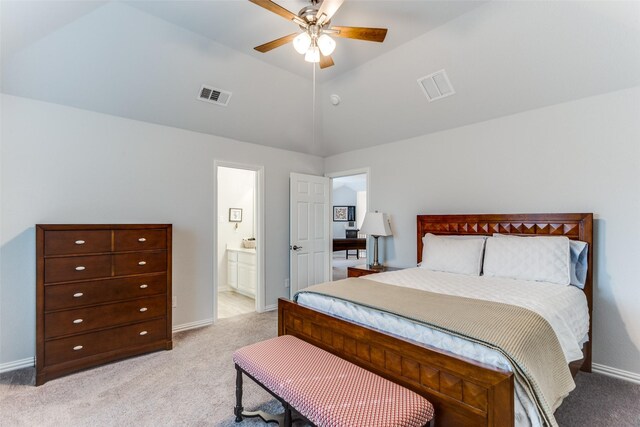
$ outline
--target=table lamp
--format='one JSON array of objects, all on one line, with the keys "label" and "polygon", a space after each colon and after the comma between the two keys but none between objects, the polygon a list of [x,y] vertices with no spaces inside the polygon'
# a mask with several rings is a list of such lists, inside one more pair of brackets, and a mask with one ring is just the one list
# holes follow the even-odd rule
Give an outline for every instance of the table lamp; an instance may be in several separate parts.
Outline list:
[{"label": "table lamp", "polygon": [[374,238],[374,247],[373,264],[370,265],[370,268],[376,269],[382,269],[383,267],[378,260],[378,238],[382,236],[391,236],[392,234],[389,220],[387,214],[376,212],[366,212],[363,223],[359,233],[370,235]]}]

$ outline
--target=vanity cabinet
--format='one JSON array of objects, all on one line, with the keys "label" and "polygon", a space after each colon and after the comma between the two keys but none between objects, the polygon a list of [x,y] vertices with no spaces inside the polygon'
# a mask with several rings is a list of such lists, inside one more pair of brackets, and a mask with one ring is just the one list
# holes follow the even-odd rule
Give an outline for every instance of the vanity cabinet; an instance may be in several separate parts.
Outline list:
[{"label": "vanity cabinet", "polygon": [[257,284],[256,261],[256,253],[255,249],[249,249],[239,248],[237,249],[227,249],[227,283],[230,288],[235,291],[255,299],[256,286]]}]

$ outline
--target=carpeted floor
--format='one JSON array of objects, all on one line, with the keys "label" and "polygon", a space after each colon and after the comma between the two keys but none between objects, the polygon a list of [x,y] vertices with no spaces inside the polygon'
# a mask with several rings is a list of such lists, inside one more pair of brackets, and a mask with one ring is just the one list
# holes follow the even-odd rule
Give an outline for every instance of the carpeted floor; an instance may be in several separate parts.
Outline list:
[{"label": "carpeted floor", "polygon": [[355,257],[354,252],[355,251],[351,251],[351,255],[347,260],[345,257],[345,251],[337,251],[333,253],[332,280],[334,281],[347,278],[347,268],[358,265],[362,265],[367,263],[366,251],[361,251],[361,255],[359,259]]},{"label": "carpeted floor", "polygon": [[[231,355],[236,348],[276,335],[276,311],[262,314],[252,313],[222,320],[210,327],[174,334],[174,350],[154,353],[93,369],[51,381],[40,387],[33,387],[35,369],[31,368],[0,374],[0,425],[4,427],[15,426],[122,426],[126,425],[149,426],[256,426],[265,424],[255,418],[236,425],[233,415],[235,375]],[[577,388],[557,411],[556,416],[561,426],[597,425],[602,426],[640,426],[640,386],[596,374],[578,374]],[[276,413],[281,406],[266,391],[245,379],[244,405],[247,410],[260,409]]]}]

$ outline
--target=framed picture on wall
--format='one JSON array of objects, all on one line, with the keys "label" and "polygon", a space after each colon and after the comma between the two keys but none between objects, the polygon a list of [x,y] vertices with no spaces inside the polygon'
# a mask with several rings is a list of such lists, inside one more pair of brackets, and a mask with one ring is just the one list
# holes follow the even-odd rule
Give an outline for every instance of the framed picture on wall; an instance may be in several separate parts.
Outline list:
[{"label": "framed picture on wall", "polygon": [[242,222],[242,209],[240,208],[230,208],[229,211],[229,222]]},{"label": "framed picture on wall", "polygon": [[333,206],[333,222],[344,222],[355,221],[355,206]]}]

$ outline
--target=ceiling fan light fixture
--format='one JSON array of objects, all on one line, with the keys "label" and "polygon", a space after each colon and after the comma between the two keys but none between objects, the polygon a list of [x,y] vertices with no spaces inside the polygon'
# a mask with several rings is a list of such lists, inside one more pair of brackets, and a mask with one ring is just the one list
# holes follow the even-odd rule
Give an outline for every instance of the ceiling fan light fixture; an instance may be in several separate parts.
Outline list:
[{"label": "ceiling fan light fixture", "polygon": [[334,51],[336,46],[336,42],[332,38],[326,34],[322,34],[317,40],[317,44],[320,50],[324,56],[330,56]]},{"label": "ceiling fan light fixture", "polygon": [[307,32],[303,32],[297,36],[293,39],[293,46],[296,51],[300,54],[305,54],[309,50],[312,41],[311,38]]},{"label": "ceiling fan light fixture", "polygon": [[305,61],[307,62],[314,63],[318,63],[320,60],[320,51],[318,47],[316,46],[311,46],[307,51],[305,55]]}]

